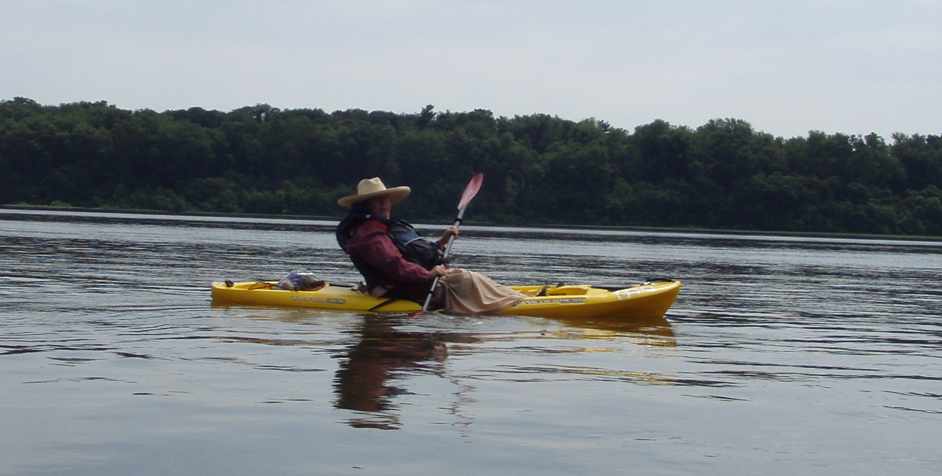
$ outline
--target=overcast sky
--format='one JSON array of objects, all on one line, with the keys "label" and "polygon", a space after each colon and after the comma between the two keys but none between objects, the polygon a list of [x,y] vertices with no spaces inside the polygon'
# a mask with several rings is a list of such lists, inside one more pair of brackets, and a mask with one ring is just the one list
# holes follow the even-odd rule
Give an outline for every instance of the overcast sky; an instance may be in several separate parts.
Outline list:
[{"label": "overcast sky", "polygon": [[226,111],[263,102],[279,108],[364,109],[414,114],[430,103],[439,111],[491,110],[498,116],[544,113],[575,121],[593,117],[629,130],[657,119],[697,128],[711,118],[732,117],[749,121],[755,129],[786,137],[803,136],[810,130],[856,134],[875,132],[889,140],[892,132],[942,134],[942,0],[622,1],[348,1],[1,0],[0,99],[24,96],[45,104],[101,99],[122,108],[165,110],[196,106]]}]

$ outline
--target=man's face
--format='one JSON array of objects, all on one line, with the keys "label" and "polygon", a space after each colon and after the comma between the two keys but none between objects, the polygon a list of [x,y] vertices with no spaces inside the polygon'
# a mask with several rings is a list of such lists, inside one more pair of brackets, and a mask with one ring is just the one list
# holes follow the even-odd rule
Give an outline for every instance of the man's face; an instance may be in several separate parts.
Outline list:
[{"label": "man's face", "polygon": [[391,215],[392,203],[390,197],[378,197],[370,200],[367,204],[371,214],[385,219],[389,219]]}]

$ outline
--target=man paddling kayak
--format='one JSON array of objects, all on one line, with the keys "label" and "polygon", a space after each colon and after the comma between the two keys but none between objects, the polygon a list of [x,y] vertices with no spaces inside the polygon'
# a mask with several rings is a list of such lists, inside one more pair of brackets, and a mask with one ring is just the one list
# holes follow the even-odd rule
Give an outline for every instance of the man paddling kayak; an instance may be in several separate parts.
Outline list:
[{"label": "man paddling kayak", "polygon": [[[391,216],[392,206],[404,200],[412,191],[406,186],[387,188],[379,177],[361,180],[358,184],[356,193],[338,199],[338,205],[351,209],[346,218],[337,225],[337,239],[341,247],[349,256],[366,281],[367,292],[375,297],[400,298],[420,302],[425,298],[435,277],[445,275],[447,270],[444,265],[431,259],[422,265],[416,257],[409,261],[403,254],[403,247],[408,245],[419,246],[419,243],[398,243],[393,239],[397,235],[391,235]],[[450,227],[437,242],[433,244],[417,236],[411,239],[423,240],[425,248],[443,249],[450,236],[459,234],[456,227]]]},{"label": "man paddling kayak", "polygon": [[[405,299],[421,303],[425,300],[436,277],[441,277],[445,286],[438,286],[430,301],[433,308],[445,307],[452,311],[466,313],[490,312],[518,303],[523,296],[495,283],[483,275],[456,268],[447,268],[442,261],[444,248],[451,238],[459,235],[457,226],[449,227],[435,243],[418,237],[413,227],[404,221],[392,218],[392,207],[406,198],[412,191],[406,186],[387,188],[379,177],[359,180],[355,193],[338,199],[337,204],[351,211],[338,225],[336,234],[339,245],[349,256],[366,281],[366,292],[375,297]],[[456,302],[456,297],[461,306],[448,304]]]}]

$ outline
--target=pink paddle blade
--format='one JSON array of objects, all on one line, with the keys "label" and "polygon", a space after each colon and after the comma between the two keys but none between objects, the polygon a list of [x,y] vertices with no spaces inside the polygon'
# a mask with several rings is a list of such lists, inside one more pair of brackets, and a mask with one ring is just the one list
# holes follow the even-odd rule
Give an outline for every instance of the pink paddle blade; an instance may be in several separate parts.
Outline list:
[{"label": "pink paddle blade", "polygon": [[462,194],[458,206],[458,210],[464,209],[477,194],[482,186],[484,177],[482,173],[476,173],[471,177]]}]

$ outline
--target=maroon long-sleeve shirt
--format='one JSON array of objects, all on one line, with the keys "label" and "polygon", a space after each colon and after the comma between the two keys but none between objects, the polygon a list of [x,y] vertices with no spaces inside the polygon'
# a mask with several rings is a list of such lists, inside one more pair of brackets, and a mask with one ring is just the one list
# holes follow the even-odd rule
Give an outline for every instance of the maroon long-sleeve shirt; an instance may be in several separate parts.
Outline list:
[{"label": "maroon long-sleeve shirt", "polygon": [[[367,220],[357,227],[346,244],[346,250],[351,257],[358,260],[382,274],[372,278],[383,282],[371,282],[371,276],[365,276],[370,286],[380,285],[390,288],[397,289],[408,295],[415,294],[421,297],[423,288],[426,293],[429,286],[435,275],[421,266],[405,259],[388,234],[388,225],[376,220]],[[414,287],[415,293],[411,292]]]}]

